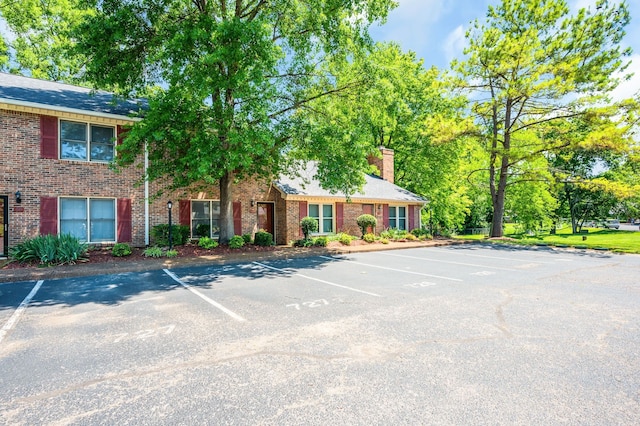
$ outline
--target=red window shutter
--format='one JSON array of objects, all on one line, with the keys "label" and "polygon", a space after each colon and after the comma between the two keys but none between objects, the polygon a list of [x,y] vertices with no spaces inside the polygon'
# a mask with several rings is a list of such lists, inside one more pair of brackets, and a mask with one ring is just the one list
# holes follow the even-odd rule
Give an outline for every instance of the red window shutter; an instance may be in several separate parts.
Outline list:
[{"label": "red window shutter", "polygon": [[383,225],[385,229],[389,228],[389,205],[387,204],[383,204]]},{"label": "red window shutter", "polygon": [[409,207],[408,205],[409,223],[408,231],[415,229],[415,207],[410,205]]},{"label": "red window shutter", "polygon": [[233,202],[233,212],[234,234],[236,235],[242,235],[242,224],[241,220],[242,218],[241,203],[242,202],[238,201],[237,202]]},{"label": "red window shutter", "polygon": [[117,242],[132,242],[132,222],[131,199],[118,199],[117,202]]},{"label": "red window shutter", "polygon": [[344,203],[340,202],[336,202],[336,228],[337,232],[341,232],[344,223]]},{"label": "red window shutter", "polygon": [[191,226],[191,204],[190,200],[179,200],[179,221],[180,225],[184,225]]},{"label": "red window shutter", "polygon": [[117,136],[116,147],[116,155],[119,156],[120,154],[118,151],[118,147],[122,145],[125,135],[128,131],[128,129],[125,129],[122,125],[118,125],[116,129]]},{"label": "red window shutter", "polygon": [[56,197],[40,197],[40,235],[46,235],[50,234],[57,235],[58,231],[58,201]]},{"label": "red window shutter", "polygon": [[40,118],[40,140],[41,158],[50,159],[58,159],[58,117],[41,115]]},{"label": "red window shutter", "polygon": [[[299,223],[297,224],[300,224],[301,220],[308,215],[308,203],[305,201],[300,201],[299,204]],[[299,229],[299,236],[303,236],[302,228],[300,226]]]}]

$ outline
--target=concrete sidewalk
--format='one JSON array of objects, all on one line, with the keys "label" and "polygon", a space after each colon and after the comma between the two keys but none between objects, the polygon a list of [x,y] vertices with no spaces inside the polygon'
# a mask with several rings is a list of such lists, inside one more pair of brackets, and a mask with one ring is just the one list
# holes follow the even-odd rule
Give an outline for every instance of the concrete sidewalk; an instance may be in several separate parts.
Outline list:
[{"label": "concrete sidewalk", "polygon": [[445,239],[423,241],[393,242],[387,244],[378,243],[347,246],[337,246],[325,248],[301,248],[286,246],[278,246],[274,251],[264,252],[244,252],[232,254],[177,258],[152,258],[137,260],[116,259],[112,262],[88,263],[47,267],[29,267],[10,269],[0,269],[0,284],[11,282],[61,279],[74,277],[139,272],[162,269],[171,269],[191,266],[218,265],[277,259],[300,258],[322,255],[343,254],[363,252],[392,250],[469,243],[468,241]]}]

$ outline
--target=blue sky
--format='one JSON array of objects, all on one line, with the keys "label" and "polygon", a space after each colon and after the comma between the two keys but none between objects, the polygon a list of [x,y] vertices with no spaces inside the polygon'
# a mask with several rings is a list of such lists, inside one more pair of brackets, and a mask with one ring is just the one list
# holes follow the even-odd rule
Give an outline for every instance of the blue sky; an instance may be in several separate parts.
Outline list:
[{"label": "blue sky", "polygon": [[[445,70],[453,58],[463,59],[462,51],[465,45],[464,36],[472,21],[476,19],[483,21],[489,4],[498,5],[500,0],[398,0],[399,6],[391,12],[386,24],[372,26],[370,31],[374,39],[380,41],[397,41],[404,51],[411,50],[424,60],[425,67],[435,66]],[[640,0],[627,0],[631,16],[631,23],[626,27],[627,33],[623,45],[632,47],[634,52],[631,58],[632,62],[629,70],[635,74],[631,81],[620,85],[614,94],[615,98],[631,97],[640,87]],[[594,7],[596,0],[567,0],[570,7],[574,11],[582,7]]]}]

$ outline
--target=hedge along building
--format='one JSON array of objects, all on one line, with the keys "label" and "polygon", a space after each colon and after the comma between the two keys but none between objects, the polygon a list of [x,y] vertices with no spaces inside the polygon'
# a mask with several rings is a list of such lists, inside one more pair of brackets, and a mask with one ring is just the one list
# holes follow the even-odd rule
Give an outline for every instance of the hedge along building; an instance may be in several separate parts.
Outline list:
[{"label": "hedge along building", "polygon": [[[150,228],[168,222],[167,201],[173,200],[174,222],[189,226],[193,238],[201,231],[216,238],[219,218],[219,190],[217,186],[193,191],[186,189],[151,199],[162,183],[133,184],[140,181],[148,164],[146,159],[141,159],[141,168],[133,166],[116,171],[109,166],[117,152],[118,139],[126,126],[136,122],[135,115],[146,106],[144,100],[116,102],[110,93],[64,84],[0,73],[0,143],[2,147],[2,160],[0,164],[0,214],[3,219],[0,235],[0,256],[6,256],[8,248],[28,238],[43,234],[69,233],[92,244],[111,244],[125,242],[138,246],[150,245]],[[315,170],[312,162],[302,176],[294,179],[284,176],[274,182],[251,179],[237,183],[233,208],[235,234],[252,234],[261,229],[271,232],[279,245],[301,238],[300,219],[308,215],[318,219],[320,234],[343,231],[358,235],[356,219],[362,213],[374,214],[383,228],[411,229],[420,225],[420,209],[426,204],[425,200],[393,184],[393,151],[381,147],[381,156],[370,160],[381,172],[382,178],[367,175],[363,190],[349,199],[325,191],[314,178]]]}]

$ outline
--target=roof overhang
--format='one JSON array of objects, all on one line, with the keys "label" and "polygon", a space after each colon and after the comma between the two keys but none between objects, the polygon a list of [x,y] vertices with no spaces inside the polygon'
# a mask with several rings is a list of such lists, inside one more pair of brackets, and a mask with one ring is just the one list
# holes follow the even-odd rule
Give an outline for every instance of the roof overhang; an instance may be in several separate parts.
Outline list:
[{"label": "roof overhang", "polygon": [[363,196],[354,195],[347,199],[347,197],[343,195],[337,195],[333,196],[327,195],[317,196],[302,194],[290,194],[286,193],[275,184],[273,186],[278,190],[284,200],[289,201],[304,201],[327,202],[347,202],[365,204],[400,204],[426,205],[430,202],[426,200],[399,200],[380,198],[374,198]]},{"label": "roof overhang", "polygon": [[106,122],[118,124],[130,124],[143,120],[139,117],[131,117],[123,115],[113,114],[65,107],[55,106],[31,102],[14,100],[5,98],[0,98],[0,109],[44,115],[55,115],[62,118],[90,118],[94,121],[99,122]]}]

